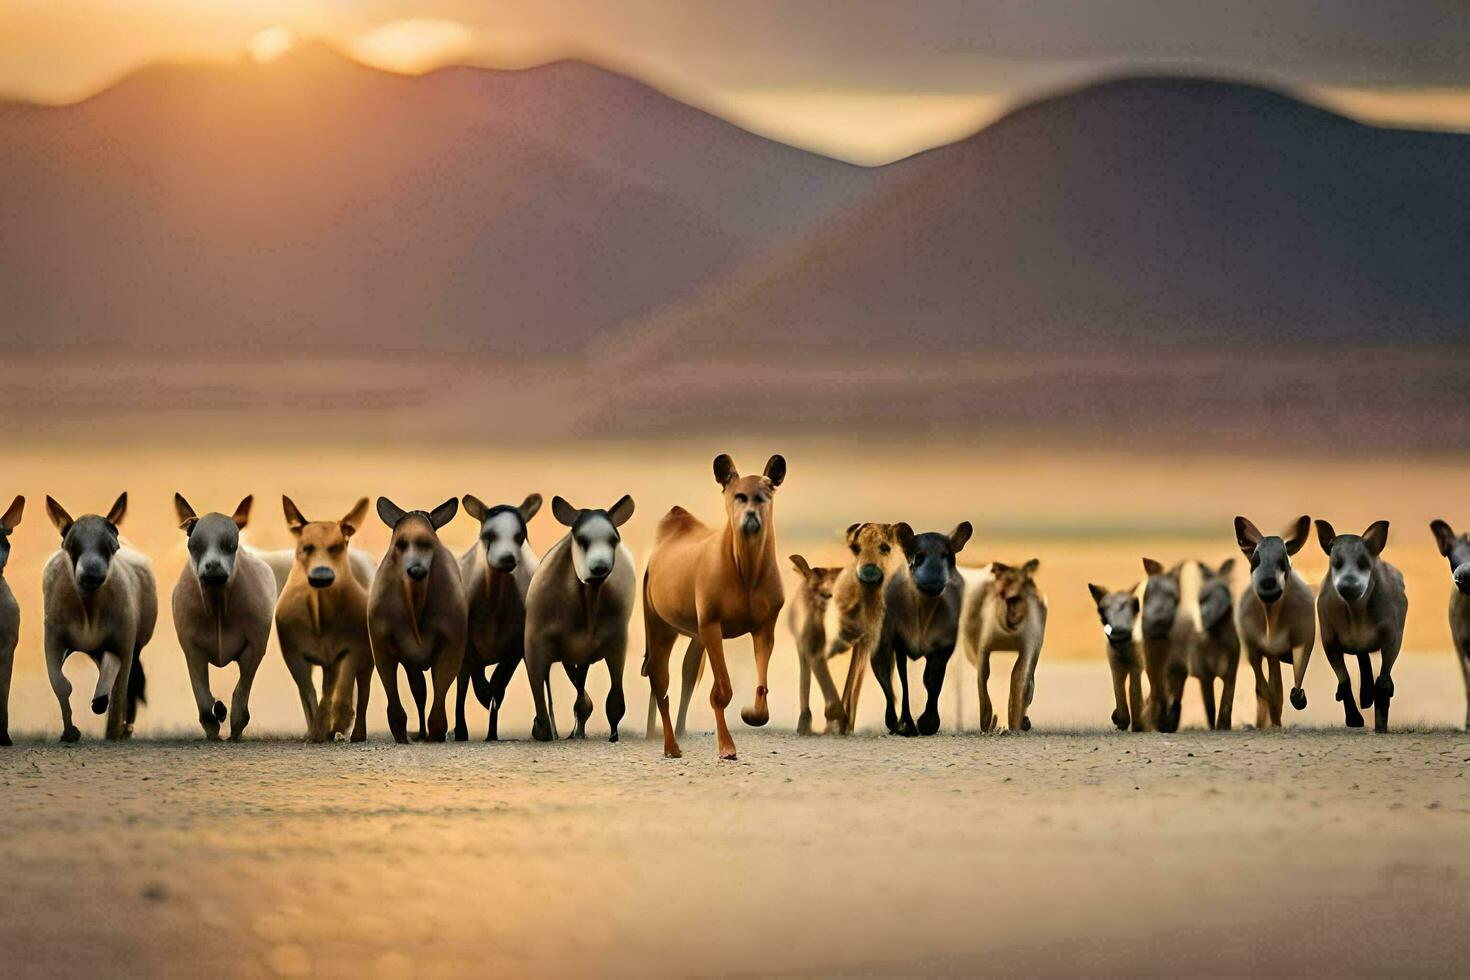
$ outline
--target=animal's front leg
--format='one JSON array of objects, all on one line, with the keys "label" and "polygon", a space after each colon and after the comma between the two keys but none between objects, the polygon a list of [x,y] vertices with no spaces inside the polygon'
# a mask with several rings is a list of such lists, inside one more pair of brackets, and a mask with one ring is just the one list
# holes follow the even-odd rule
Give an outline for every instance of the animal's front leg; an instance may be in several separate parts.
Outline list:
[{"label": "animal's front leg", "polygon": [[1351,680],[1346,665],[1343,651],[1332,638],[1324,636],[1323,641],[1324,652],[1338,682],[1336,699],[1344,704],[1345,724],[1351,728],[1363,727],[1364,720],[1354,700],[1351,687]]},{"label": "animal's front leg", "polygon": [[318,742],[331,741],[345,736],[347,724],[351,714],[350,694],[353,678],[349,655],[341,654],[323,670],[323,693],[313,727],[313,740]]},{"label": "animal's front leg", "polygon": [[312,737],[318,699],[312,675],[312,666],[302,655],[288,648],[282,636],[282,654],[289,673],[297,687],[308,732],[308,739]]},{"label": "animal's front leg", "polygon": [[462,646],[451,643],[447,648],[442,648],[432,665],[431,670],[433,685],[433,701],[428,720],[427,736],[430,741],[443,743],[446,739],[448,730],[447,703],[448,692],[459,673],[461,658],[454,655],[454,651],[462,652]]},{"label": "animal's front leg", "polygon": [[398,744],[406,744],[409,740],[407,726],[407,713],[402,704],[398,684],[398,662],[379,646],[375,645],[373,658],[387,699],[387,715],[390,731]]},{"label": "animal's front leg", "polygon": [[1238,650],[1232,653],[1226,672],[1223,677],[1219,709],[1216,722],[1216,730],[1231,731],[1233,706],[1239,663]]},{"label": "animal's front leg", "polygon": [[1307,698],[1303,687],[1305,673],[1312,654],[1315,642],[1315,636],[1312,631],[1308,631],[1305,642],[1294,650],[1293,663],[1293,687],[1290,694],[1291,702],[1295,710],[1304,710],[1307,705]]},{"label": "animal's front leg", "polygon": [[991,650],[987,648],[980,651],[977,666],[977,689],[979,704],[978,708],[980,728],[982,732],[992,732],[996,725],[996,718],[992,701],[988,692],[988,682],[991,671]]},{"label": "animal's front leg", "polygon": [[[906,655],[901,649],[897,649],[893,643],[880,639],[869,659],[873,674],[878,682],[885,698],[884,720],[887,731],[891,734],[907,735],[913,733],[903,731],[898,711],[898,701],[894,686],[895,661],[905,661]],[[905,690],[907,685],[906,675],[900,667],[900,675]]]},{"label": "animal's front leg", "polygon": [[[257,648],[246,650],[238,660],[240,674],[233,692],[229,713],[230,729],[230,741],[239,742],[250,720],[249,701],[253,683],[265,653],[265,645],[263,641]],[[218,713],[224,706],[220,705],[215,709]]]},{"label": "animal's front leg", "polygon": [[[132,637],[128,637],[120,647],[128,653],[122,655],[104,654],[102,673],[109,673],[109,661],[113,661],[110,697],[103,703],[107,714],[107,739],[112,740],[122,740],[130,737],[132,728],[128,714],[128,686],[135,659]],[[93,710],[98,713],[98,699],[94,698]]]},{"label": "animal's front leg", "polygon": [[773,652],[776,617],[773,616],[753,633],[753,642],[757,677],[754,704],[741,710],[742,722],[753,727],[761,727],[769,722],[768,692],[768,667]]},{"label": "animal's front leg", "polygon": [[460,742],[467,741],[469,736],[465,711],[466,699],[471,682],[470,673],[470,658],[467,654],[461,661],[460,667],[456,680],[456,704],[454,734],[454,740]]},{"label": "animal's front leg", "polygon": [[1143,680],[1141,667],[1133,666],[1128,669],[1129,680],[1130,730],[1134,732],[1141,732],[1145,730],[1145,716],[1146,704],[1143,692]]},{"label": "animal's front leg", "polygon": [[[207,739],[211,741],[219,740],[220,725],[226,716],[225,706],[214,698],[209,688],[208,664],[203,654],[196,650],[186,648],[184,654],[199,720]],[[244,675],[244,669],[242,664],[242,680]]]},{"label": "animal's front leg", "polygon": [[1113,657],[1109,655],[1109,666],[1111,674],[1115,701],[1115,709],[1111,717],[1113,724],[1120,730],[1125,730],[1129,727],[1130,715],[1125,687],[1127,673],[1126,668]]},{"label": "animal's front leg", "polygon": [[799,704],[799,713],[797,727],[797,733],[801,735],[812,735],[812,716],[810,706],[810,695],[812,668],[808,652],[798,648],[799,684],[798,694]]},{"label": "animal's front leg", "polygon": [[1395,692],[1392,677],[1392,671],[1399,653],[1400,637],[1391,637],[1383,643],[1381,654],[1381,670],[1376,682],[1374,692],[1375,732],[1384,733],[1388,731],[1390,705]]},{"label": "animal's front leg", "polygon": [[371,681],[374,670],[374,661],[369,651],[362,650],[351,656],[356,664],[354,684],[356,704],[354,723],[350,741],[355,742],[364,742],[367,737],[367,714],[371,689]]},{"label": "animal's front leg", "polygon": [[[122,665],[121,658],[116,654],[109,651],[103,653],[98,661],[98,677],[91,705],[92,714],[99,715],[108,713],[113,700],[114,687]],[[111,722],[109,718],[108,734],[111,738]]]},{"label": "animal's front leg", "polygon": [[416,741],[425,741],[428,735],[426,724],[425,709],[427,694],[427,684],[423,672],[408,665],[405,670],[410,690],[416,706],[419,722],[418,730],[412,738]]},{"label": "animal's front leg", "polygon": [[73,723],[70,701],[73,686],[65,676],[62,668],[67,652],[65,642],[47,622],[44,642],[48,676],[55,695],[59,703],[63,726],[61,741],[66,743],[75,742],[80,738],[80,732]]},{"label": "animal's front leg", "polygon": [[[923,678],[927,696],[926,708],[918,720],[917,730],[920,735],[929,736],[938,732],[941,723],[939,705],[948,665],[953,653],[953,646],[933,650],[926,659]],[[907,699],[905,695],[905,706],[907,709]]]},{"label": "animal's front leg", "polygon": [[498,712],[504,702],[509,683],[521,659],[519,656],[512,657],[507,654],[503,656],[492,673],[489,683],[490,693],[489,716],[486,741],[498,741]]},{"label": "animal's front leg", "polygon": [[535,710],[532,732],[533,739],[542,742],[551,741],[555,736],[551,718],[547,687],[549,663],[541,654],[528,650],[525,658],[526,664],[526,672],[531,689]]},{"label": "animal's front leg", "polygon": [[1269,673],[1268,687],[1270,716],[1272,725],[1279,728],[1282,723],[1282,710],[1284,703],[1284,686],[1280,660],[1275,657],[1268,657],[1267,665]]},{"label": "animal's front leg", "polygon": [[1360,677],[1360,696],[1359,705],[1362,710],[1373,706],[1375,697],[1373,668],[1370,655],[1366,653],[1357,655]]},{"label": "animal's front leg", "polygon": [[608,667],[610,687],[605,704],[605,713],[610,726],[609,742],[617,742],[619,738],[618,727],[626,709],[623,688],[623,678],[626,655],[626,640],[609,650],[605,659]]},{"label": "animal's front leg", "polygon": [[814,651],[809,661],[810,668],[822,692],[825,704],[824,711],[826,722],[825,733],[841,733],[846,726],[847,720],[841,696],[832,677],[825,646]]},{"label": "animal's front leg", "polygon": [[721,624],[717,622],[699,624],[700,637],[710,661],[713,684],[710,699],[716,721],[718,753],[720,760],[736,760],[736,748],[725,718],[725,710],[733,698],[733,690],[725,658]]},{"label": "animal's front leg", "polygon": [[1213,675],[1202,674],[1197,679],[1199,686],[1208,730],[1214,730],[1216,726],[1216,706]]},{"label": "animal's front leg", "polygon": [[592,698],[584,691],[588,669],[586,665],[576,666],[564,662],[564,670],[574,690],[574,730],[569,734],[568,739],[585,739],[585,726],[593,711]]}]

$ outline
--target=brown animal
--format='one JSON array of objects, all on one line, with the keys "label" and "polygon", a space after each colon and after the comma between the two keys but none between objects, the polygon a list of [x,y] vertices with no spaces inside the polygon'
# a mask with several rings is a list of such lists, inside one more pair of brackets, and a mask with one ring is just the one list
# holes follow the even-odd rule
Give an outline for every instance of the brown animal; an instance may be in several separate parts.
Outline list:
[{"label": "brown animal", "polygon": [[1315,599],[1305,580],[1292,567],[1290,560],[1306,542],[1311,530],[1311,519],[1304,514],[1282,536],[1265,536],[1247,518],[1236,516],[1235,527],[1238,544],[1251,567],[1251,588],[1242,593],[1236,609],[1236,627],[1255,677],[1258,728],[1280,727],[1283,704],[1282,660],[1293,664],[1294,684],[1290,699],[1297,711],[1307,706],[1302,684],[1316,638]]},{"label": "brown animal", "polygon": [[1193,628],[1181,601],[1183,562],[1166,571],[1160,563],[1144,557],[1143,566],[1147,576],[1144,587],[1141,613],[1144,663],[1149,682],[1149,693],[1146,705],[1147,724],[1151,730],[1169,732],[1178,731],[1182,707],[1183,690],[1189,673],[1188,658]]},{"label": "brown animal", "polygon": [[[347,544],[365,518],[369,501],[363,497],[341,521],[310,522],[287,496],[282,498],[287,525],[297,540],[294,562],[276,606],[276,626],[284,660],[298,689],[311,741],[321,742],[345,737],[351,721],[351,741],[367,739],[366,717],[374,665],[367,621],[367,591],[352,571]],[[313,681],[312,666],[323,668],[320,702]],[[356,717],[351,717],[354,687],[356,691]]]},{"label": "brown animal", "polygon": [[[1234,617],[1230,578],[1236,560],[1232,558],[1223,562],[1216,570],[1197,562],[1201,575],[1198,596],[1200,619],[1199,629],[1193,633],[1189,647],[1188,665],[1189,673],[1199,684],[1208,727],[1215,730],[1231,730],[1233,702],[1240,657],[1240,643]],[[1218,680],[1222,684],[1218,714],[1216,709],[1215,684]]]},{"label": "brown animal", "polygon": [[[854,560],[837,576],[825,623],[829,657],[850,650],[851,657],[842,697],[839,733],[850,734],[854,728],[862,683],[881,637],[885,610],[885,581],[901,556],[900,539],[914,534],[908,524],[859,523],[848,526],[846,540]],[[829,706],[829,718],[834,717]]]},{"label": "brown animal", "polygon": [[[1316,601],[1324,651],[1338,680],[1337,700],[1343,702],[1347,727],[1360,727],[1365,723],[1353,700],[1350,680],[1344,661],[1344,654],[1355,654],[1359,660],[1361,705],[1374,707],[1374,731],[1387,733],[1391,698],[1395,695],[1392,673],[1403,640],[1408,604],[1402,573],[1380,556],[1388,543],[1389,521],[1376,521],[1360,535],[1338,535],[1327,521],[1316,520],[1319,542],[1330,561]],[[1380,673],[1375,681],[1369,656],[1373,653],[1381,654]]]},{"label": "brown animal", "polygon": [[749,633],[753,639],[757,677],[754,705],[740,712],[746,725],[763,726],[768,720],[768,665],[774,646],[775,625],[784,601],[784,590],[775,552],[774,495],[787,473],[783,456],[771,455],[761,476],[740,477],[730,456],[722,453],[713,461],[714,476],[722,491],[727,518],[722,528],[708,527],[682,507],[675,507],[659,522],[644,577],[643,589],[646,647],[644,670],[650,680],[650,695],[662,718],[665,757],[681,756],[668,708],[668,659],[679,635],[691,638],[685,653],[681,723],[699,671],[700,659],[708,655],[714,677],[710,701],[716,717],[718,757],[733,760],[737,752],[723,714],[733,695],[724,649],[724,641]]},{"label": "brown animal", "polygon": [[1449,619],[1452,638],[1459,658],[1465,684],[1467,705],[1466,728],[1470,731],[1470,535],[1457,535],[1444,520],[1434,520],[1430,526],[1440,553],[1449,561],[1453,585],[1450,596]]},{"label": "brown animal", "polygon": [[26,498],[18,495],[0,518],[0,746],[8,746],[12,744],[8,731],[8,703],[15,649],[18,642],[20,619],[19,607],[4,577],[4,572],[11,551],[10,536],[21,521]]},{"label": "brown animal", "polygon": [[375,507],[380,518],[393,532],[368,596],[367,617],[373,661],[386,692],[388,725],[396,742],[408,742],[407,716],[399,695],[398,666],[404,667],[422,720],[424,716],[424,673],[432,675],[433,701],[427,719],[427,740],[445,742],[448,729],[446,702],[448,690],[458,676],[465,649],[467,615],[459,565],[437,534],[458,512],[459,500],[451,498],[429,512],[404,510],[385,497],[379,497]]},{"label": "brown animal", "polygon": [[249,721],[249,699],[253,682],[267,647],[276,599],[275,579],[268,564],[240,544],[240,532],[248,522],[253,497],[245,497],[231,516],[211,512],[200,518],[181,494],[175,494],[174,502],[181,529],[186,533],[189,559],[181,571],[171,599],[175,629],[186,661],[199,718],[207,739],[215,741],[227,714],[225,705],[213,697],[209,683],[209,668],[238,663],[239,674],[228,713],[231,741],[239,741]]},{"label": "brown animal", "polygon": [[825,617],[841,567],[811,567],[802,555],[791,555],[790,562],[803,579],[790,608],[787,621],[796,643],[799,666],[799,699],[800,711],[797,728],[799,734],[808,735],[812,733],[812,716],[810,708],[811,677],[816,676],[826,704],[828,730],[841,723],[841,699],[829,670],[827,661],[829,654],[825,629]]},{"label": "brown animal", "polygon": [[1011,674],[1007,726],[1010,731],[1026,731],[1031,727],[1027,711],[1034,697],[1036,668],[1044,640],[1048,603],[1033,580],[1040,560],[1032,559],[1017,568],[995,561],[977,575],[966,575],[966,595],[960,630],[968,662],[976,667],[981,731],[994,731],[999,723],[988,692],[991,655],[993,651],[1017,652],[1018,656]]},{"label": "brown animal", "polygon": [[1137,584],[1120,591],[1111,591],[1102,586],[1089,583],[1088,588],[1098,611],[1107,645],[1107,658],[1111,673],[1116,707],[1110,718],[1119,730],[1145,731],[1147,710],[1142,689],[1144,659],[1136,634],[1136,627],[1141,608]]},{"label": "brown animal", "polygon": [[76,742],[81,734],[73,724],[69,700],[72,688],[61,668],[71,652],[84,652],[98,665],[99,677],[92,704],[94,714],[107,714],[106,739],[117,740],[131,737],[138,705],[144,700],[145,680],[139,656],[152,637],[157,615],[157,587],[148,558],[123,543],[117,530],[127,510],[127,493],[121,494],[106,516],[87,515],[75,520],[54,500],[47,496],[47,513],[62,538],[62,547],[49,559],[43,573],[45,651],[50,680],[61,709],[63,727],[62,742]]}]

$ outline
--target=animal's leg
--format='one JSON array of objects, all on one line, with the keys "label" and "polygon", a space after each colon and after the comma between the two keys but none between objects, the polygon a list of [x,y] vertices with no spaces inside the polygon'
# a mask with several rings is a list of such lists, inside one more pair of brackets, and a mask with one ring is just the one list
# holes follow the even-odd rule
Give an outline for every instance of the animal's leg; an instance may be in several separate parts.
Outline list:
[{"label": "animal's leg", "polygon": [[812,735],[812,718],[810,706],[810,695],[812,668],[807,651],[798,650],[799,680],[799,714],[797,728],[797,733],[801,735]]},{"label": "animal's leg", "polygon": [[354,677],[350,656],[345,654],[340,656],[324,669],[323,682],[323,695],[318,707],[317,736],[319,741],[345,740],[352,711],[351,696]]},{"label": "animal's leg", "polygon": [[1289,697],[1295,710],[1304,710],[1307,705],[1307,698],[1303,686],[1305,673],[1313,651],[1316,636],[1309,630],[1302,645],[1294,650],[1293,663],[1293,687]]},{"label": "animal's leg", "polygon": [[1364,721],[1352,695],[1350,676],[1347,669],[1343,651],[1335,643],[1324,639],[1324,652],[1338,682],[1336,700],[1344,704],[1345,724],[1351,728],[1363,727]]},{"label": "animal's leg", "polygon": [[353,729],[350,738],[351,742],[364,742],[367,737],[367,714],[371,690],[371,682],[374,671],[374,661],[369,652],[364,651],[356,657],[357,664],[354,683],[356,703]]},{"label": "animal's leg", "polygon": [[1360,708],[1365,709],[1373,706],[1375,697],[1373,672],[1371,658],[1369,654],[1364,653],[1357,656],[1360,675],[1360,697],[1359,704]]},{"label": "animal's leg", "polygon": [[687,716],[693,693],[702,675],[704,663],[704,649],[697,635],[689,639],[682,661],[680,702],[677,715],[675,735],[681,737],[686,734]]},{"label": "animal's leg", "polygon": [[808,662],[812,673],[821,689],[825,703],[824,715],[826,719],[825,733],[839,733],[846,727],[846,717],[841,696],[832,677],[825,648],[821,647],[813,652]]},{"label": "animal's leg", "polygon": [[13,648],[8,651],[0,654],[0,747],[12,746],[12,741],[8,733],[8,708],[13,666],[13,656],[14,652]]},{"label": "animal's leg", "polygon": [[1198,677],[1198,681],[1207,723],[1206,728],[1213,731],[1216,727],[1216,707],[1213,675],[1204,674]]},{"label": "animal's leg", "polygon": [[1270,718],[1269,707],[1270,703],[1269,690],[1269,684],[1265,674],[1264,662],[1267,658],[1264,653],[1252,647],[1247,650],[1247,657],[1255,679],[1254,689],[1257,701],[1256,726],[1259,730],[1270,727]]},{"label": "animal's leg", "polygon": [[[106,708],[107,714],[107,740],[120,740],[128,738],[132,731],[130,711],[129,684],[135,663],[134,643],[130,637],[118,645],[125,653],[118,655],[103,654],[104,672],[110,659],[116,662],[115,675],[112,679],[110,701]],[[93,711],[97,711],[97,702],[94,698]]]},{"label": "animal's leg", "polygon": [[1395,692],[1392,677],[1392,671],[1399,653],[1399,638],[1393,638],[1383,645],[1381,653],[1381,670],[1376,682],[1374,692],[1375,732],[1384,733],[1388,731],[1390,705]]},{"label": "animal's leg", "polygon": [[1127,673],[1126,668],[1113,657],[1109,655],[1109,666],[1111,674],[1115,704],[1115,709],[1111,717],[1113,724],[1120,730],[1125,730],[1129,727],[1130,715],[1127,699],[1126,686]]},{"label": "animal's leg", "polygon": [[447,700],[449,691],[459,674],[462,658],[454,656],[455,651],[462,655],[462,647],[457,648],[451,645],[449,649],[441,651],[438,657],[433,661],[430,671],[433,688],[433,698],[428,717],[427,736],[428,741],[440,743],[446,741],[448,730]]},{"label": "animal's leg", "polygon": [[405,672],[411,693],[416,706],[419,722],[418,730],[413,737],[414,741],[426,741],[428,735],[425,714],[425,707],[427,696],[427,684],[424,673],[412,667],[405,667]]},{"label": "animal's leg", "polygon": [[143,666],[141,662],[141,646],[135,646],[131,657],[125,661],[124,671],[128,674],[124,685],[126,702],[126,713],[122,738],[132,738],[139,705],[144,701],[145,677]]},{"label": "animal's leg", "polygon": [[308,738],[312,737],[312,728],[315,719],[318,699],[313,680],[311,664],[298,654],[283,649],[283,658],[290,674],[298,689],[308,733]]},{"label": "animal's leg", "polygon": [[987,648],[980,651],[977,669],[977,688],[979,704],[979,724],[982,732],[993,732],[996,726],[997,719],[991,699],[988,692],[988,683],[991,671],[991,661],[992,651]]},{"label": "animal's leg", "polygon": [[700,636],[710,661],[713,684],[710,700],[715,716],[717,735],[718,756],[722,760],[736,760],[736,748],[725,718],[725,710],[733,698],[733,691],[724,654],[721,624],[717,622],[700,624]]},{"label": "animal's leg", "polygon": [[76,742],[80,737],[80,732],[73,724],[70,698],[72,691],[71,684],[64,674],[62,668],[67,652],[65,644],[48,623],[45,630],[44,645],[49,679],[54,693],[58,700],[63,724],[61,742]]},{"label": "animal's leg", "polygon": [[742,709],[741,716],[743,722],[752,727],[763,727],[769,720],[768,691],[768,677],[769,663],[773,652],[776,618],[774,614],[766,623],[759,626],[752,634],[757,678],[754,702],[750,707]]},{"label": "animal's leg", "polygon": [[1238,651],[1230,657],[1226,671],[1223,676],[1220,703],[1215,726],[1217,730],[1231,731],[1233,706],[1239,662]]},{"label": "animal's leg", "polygon": [[[911,713],[907,672],[908,654],[904,648],[896,643],[886,649],[882,643],[876,651],[872,659],[874,674],[885,694],[885,723],[890,733],[908,737],[916,736],[918,732]],[[891,680],[895,669],[899,680],[899,687],[896,693]]]},{"label": "animal's leg", "polygon": [[[239,676],[233,692],[229,716],[231,741],[240,741],[250,720],[249,701],[254,681],[265,654],[265,646],[263,642],[253,649],[247,649],[238,660]],[[216,702],[215,714],[222,713],[223,705]]]},{"label": "animal's leg", "polygon": [[470,670],[471,657],[465,656],[461,661],[459,670],[456,680],[456,692],[454,740],[460,742],[467,741],[469,736],[465,712],[466,699],[471,685]]},{"label": "animal's leg", "polygon": [[871,642],[865,637],[851,644],[848,670],[844,687],[842,708],[845,717],[842,732],[847,735],[854,730],[856,723],[856,705],[872,653]]},{"label": "animal's leg", "polygon": [[[655,706],[660,715],[664,745],[664,757],[669,758],[679,758],[682,753],[676,739],[674,723],[670,716],[668,700],[669,664],[670,653],[679,634],[649,611],[645,594],[645,655],[644,668],[649,680],[651,705]],[[646,736],[653,737],[653,727],[651,722]]]},{"label": "animal's leg", "polygon": [[551,741],[554,737],[549,701],[548,680],[549,664],[538,655],[526,657],[526,672],[532,693],[535,710],[532,732],[533,739],[543,742]]},{"label": "animal's leg", "polygon": [[1461,667],[1466,693],[1466,717],[1465,728],[1470,731],[1470,643],[1457,651]]},{"label": "animal's leg", "polygon": [[1019,653],[1012,671],[1008,704],[1008,716],[1007,727],[1010,732],[1017,733],[1024,731],[1026,700],[1026,690],[1030,679],[1028,671],[1028,657],[1024,651]]},{"label": "animal's leg", "polygon": [[506,656],[496,665],[489,683],[490,693],[489,720],[486,741],[498,741],[498,712],[504,701],[509,684],[521,659]]},{"label": "animal's leg", "polygon": [[941,721],[939,706],[947,669],[953,653],[953,647],[931,651],[926,659],[923,675],[923,679],[927,695],[927,701],[925,709],[918,719],[917,729],[919,734],[925,736],[933,735],[939,730]]},{"label": "animal's leg", "polygon": [[591,698],[585,691],[587,667],[564,664],[564,670],[574,689],[574,715],[575,723],[573,731],[569,734],[568,739],[585,739],[585,725],[593,710]]},{"label": "animal's leg", "polygon": [[[122,666],[121,658],[113,652],[103,652],[98,663],[98,677],[91,705],[92,712],[97,715],[108,713],[112,702],[113,689]],[[108,727],[110,732],[111,726],[110,721]]]},{"label": "animal's leg", "polygon": [[1182,711],[1182,701],[1188,678],[1187,668],[1181,664],[1176,666],[1171,665],[1168,671],[1169,681],[1169,698],[1165,729],[1169,732],[1178,732]]},{"label": "animal's leg", "polygon": [[608,651],[606,658],[609,674],[610,688],[605,704],[605,711],[610,727],[609,742],[617,742],[619,738],[618,726],[625,712],[625,704],[623,683],[626,655],[626,647],[624,643]]},{"label": "animal's leg", "polygon": [[397,744],[406,744],[409,740],[407,726],[407,713],[402,704],[398,681],[398,664],[396,660],[375,651],[374,662],[387,699],[387,718],[390,730]]},{"label": "animal's leg", "polygon": [[1146,703],[1143,693],[1143,674],[1141,666],[1128,667],[1129,679],[1130,731],[1141,732],[1145,730],[1145,722],[1144,713],[1146,709]]},{"label": "animal's leg", "polygon": [[1039,661],[1040,649],[1039,645],[1027,650],[1023,650],[1022,655],[1026,661],[1026,686],[1021,727],[1023,731],[1029,731],[1031,727],[1031,721],[1029,715],[1029,709],[1033,702],[1036,688],[1035,679],[1037,665]]},{"label": "animal's leg", "polygon": [[214,698],[210,690],[207,659],[200,653],[186,648],[184,654],[192,691],[196,704],[199,720],[208,741],[219,741],[220,726],[226,714],[225,706]]},{"label": "animal's leg", "polygon": [[1269,678],[1268,683],[1269,706],[1271,722],[1274,727],[1280,727],[1282,723],[1281,715],[1284,702],[1284,688],[1281,667],[1281,661],[1275,657],[1268,657]]}]

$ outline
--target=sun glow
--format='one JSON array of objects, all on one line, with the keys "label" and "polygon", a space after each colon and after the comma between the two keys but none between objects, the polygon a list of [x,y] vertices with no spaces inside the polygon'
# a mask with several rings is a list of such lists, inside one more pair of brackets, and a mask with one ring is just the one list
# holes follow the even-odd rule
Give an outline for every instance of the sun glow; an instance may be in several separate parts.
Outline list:
[{"label": "sun glow", "polygon": [[277,60],[295,45],[296,39],[293,33],[287,28],[275,26],[260,31],[251,37],[247,45],[247,50],[251,58],[257,63],[266,64]]},{"label": "sun glow", "polygon": [[466,59],[474,52],[476,39],[473,33],[462,24],[454,21],[430,19],[410,19],[386,23],[355,39],[351,49],[354,57],[367,64],[386,70],[408,74],[421,73],[449,63]]}]

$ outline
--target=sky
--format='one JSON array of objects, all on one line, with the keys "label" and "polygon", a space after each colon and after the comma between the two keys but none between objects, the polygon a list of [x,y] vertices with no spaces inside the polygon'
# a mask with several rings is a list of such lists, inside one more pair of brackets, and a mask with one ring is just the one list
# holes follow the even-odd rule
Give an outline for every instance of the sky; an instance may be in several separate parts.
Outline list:
[{"label": "sky", "polygon": [[970,134],[1019,102],[1100,76],[1129,71],[1204,73],[1271,83],[1368,122],[1470,131],[1470,4],[1405,0],[1213,0],[1015,0],[843,0],[743,0],[223,0],[5,0],[0,5],[0,95],[58,104],[85,98],[138,66],[159,61],[254,58],[265,62],[306,39],[323,39],[371,65],[411,73],[453,62],[513,69],[575,56],[624,72],[763,135],[858,163],[879,164]]}]

